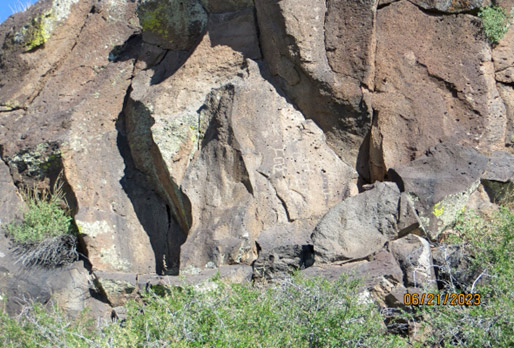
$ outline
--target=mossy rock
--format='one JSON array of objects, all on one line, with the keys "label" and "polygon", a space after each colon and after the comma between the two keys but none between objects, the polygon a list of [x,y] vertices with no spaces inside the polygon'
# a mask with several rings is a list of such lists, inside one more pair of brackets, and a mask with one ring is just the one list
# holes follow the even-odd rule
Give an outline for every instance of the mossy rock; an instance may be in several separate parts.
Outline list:
[{"label": "mossy rock", "polygon": [[18,172],[30,178],[42,179],[61,170],[61,153],[58,144],[52,143],[42,143],[31,149],[24,150],[9,159],[9,163],[17,168]]},{"label": "mossy rock", "polygon": [[254,6],[254,0],[200,0],[205,9],[210,13],[217,13],[232,12],[248,8]]},{"label": "mossy rock", "polygon": [[165,49],[188,50],[195,46],[199,41],[205,30],[208,18],[208,14],[198,0],[145,0],[138,7],[137,12],[143,32],[143,38],[146,42],[157,45]]}]

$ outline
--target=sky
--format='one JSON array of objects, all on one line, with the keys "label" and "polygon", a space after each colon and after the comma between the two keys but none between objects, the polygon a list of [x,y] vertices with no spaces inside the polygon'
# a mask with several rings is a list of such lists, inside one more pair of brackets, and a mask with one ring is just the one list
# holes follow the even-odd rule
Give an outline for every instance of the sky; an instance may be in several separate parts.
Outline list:
[{"label": "sky", "polygon": [[36,0],[0,0],[0,23],[4,21],[12,14],[15,12],[18,12],[25,7],[36,2]]}]

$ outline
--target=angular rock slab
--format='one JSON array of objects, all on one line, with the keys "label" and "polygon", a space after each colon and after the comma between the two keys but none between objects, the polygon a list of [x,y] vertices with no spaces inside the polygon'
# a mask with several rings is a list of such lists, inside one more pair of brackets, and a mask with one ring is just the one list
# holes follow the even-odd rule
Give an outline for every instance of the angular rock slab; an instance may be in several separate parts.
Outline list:
[{"label": "angular rock slab", "polygon": [[262,231],[274,225],[320,217],[331,207],[350,193],[351,182],[356,178],[354,171],[342,162],[326,144],[323,132],[311,121],[307,120],[281,97],[271,85],[261,77],[256,65],[250,63],[249,76],[240,83],[227,86],[211,94],[202,110],[211,118],[210,125],[205,133],[201,149],[187,169],[182,188],[191,201],[194,223],[181,254],[181,267],[193,266],[204,267],[210,261],[217,265],[228,263],[251,263],[255,258],[254,241]]},{"label": "angular rock slab", "polygon": [[492,54],[496,75],[496,80],[503,83],[508,84],[514,83],[514,48],[512,44],[514,37],[514,30],[511,28],[493,49]]},{"label": "angular rock slab", "polygon": [[316,263],[329,263],[342,260],[363,258],[381,249],[387,241],[397,239],[399,231],[397,227],[400,192],[395,183],[376,183],[374,189],[367,191],[356,196],[350,197],[333,207],[320,221],[314,230],[311,237],[313,242]]},{"label": "angular rock slab", "polygon": [[327,145],[322,131],[287,102],[267,80],[265,69],[246,57],[257,57],[258,43],[253,18],[246,9],[235,13],[216,15],[210,23],[206,35],[185,62],[173,52],[168,53],[162,64],[175,65],[175,74],[153,86],[151,72],[142,72],[134,79],[132,92],[126,109],[128,138],[136,166],[147,175],[162,197],[166,199],[175,218],[188,234],[187,241],[181,246],[180,265],[182,274],[215,265],[239,263],[250,264],[257,258],[256,239],[261,232],[275,225],[321,217],[332,206],[348,195],[356,178],[356,172],[343,163]]},{"label": "angular rock slab", "polygon": [[489,0],[425,0],[409,0],[414,4],[426,10],[434,10],[446,13],[456,13],[478,9],[482,7],[489,6],[492,2]]},{"label": "angular rock slab", "polygon": [[294,223],[274,226],[262,232],[256,241],[258,246],[259,255],[253,264],[254,275],[254,279],[271,281],[274,279],[281,278],[290,274],[295,270],[302,269],[309,267],[314,263],[314,256],[312,243],[310,236],[312,230],[316,222],[312,221],[302,222],[298,221]]},{"label": "angular rock slab", "polygon": [[358,279],[363,281],[364,295],[371,295],[378,303],[382,307],[399,307],[403,299],[403,294],[406,293],[406,289],[403,285],[403,272],[394,256],[389,252],[383,249],[368,257],[364,260],[346,263],[342,265],[316,265],[300,271],[308,277],[320,277],[334,282],[343,276],[347,276],[351,279]]},{"label": "angular rock slab", "polygon": [[410,287],[422,288],[428,291],[437,289],[430,246],[426,239],[412,234],[389,243],[389,247],[392,253],[399,262],[404,274],[405,286]]},{"label": "angular rock slab", "polygon": [[410,197],[418,213],[422,225],[421,227],[431,239],[436,239],[442,231],[453,225],[458,214],[465,206],[471,194],[476,190],[480,183],[480,179],[485,170],[489,160],[476,150],[472,148],[454,144],[440,144],[428,150],[426,154],[406,165],[391,169],[388,173],[388,178],[396,182],[402,192],[406,192]]},{"label": "angular rock slab", "polygon": [[[370,127],[371,111],[364,98],[362,86],[372,84],[374,59],[374,19],[376,8],[376,1],[356,1],[339,0],[327,2],[322,0],[255,0],[260,33],[260,40],[264,58],[267,63],[274,78],[290,99],[306,117],[313,120],[326,133],[328,144],[345,162],[352,166],[356,165],[360,146]],[[353,18],[355,22],[346,20],[346,18]]]},{"label": "angular rock slab", "polygon": [[466,144],[488,152],[503,146],[507,119],[505,105],[497,90],[490,46],[486,40],[475,39],[482,36],[479,18],[470,15],[436,16],[424,12],[407,0],[393,3],[377,11],[377,43],[375,93],[371,96],[374,113],[370,154],[372,180],[383,180],[388,169],[407,163],[423,154],[426,149],[440,142],[450,142]]},{"label": "angular rock slab", "polygon": [[514,188],[514,156],[513,154],[501,151],[496,151],[489,157],[489,162],[484,173],[481,178],[482,179],[482,183],[492,202],[506,203],[505,200],[512,200],[512,195]]},{"label": "angular rock slab", "polygon": [[143,32],[143,39],[147,42],[156,45],[165,49],[184,50],[188,50],[194,47],[199,41],[206,27],[208,19],[208,15],[199,0],[144,0],[138,7],[137,12]]}]

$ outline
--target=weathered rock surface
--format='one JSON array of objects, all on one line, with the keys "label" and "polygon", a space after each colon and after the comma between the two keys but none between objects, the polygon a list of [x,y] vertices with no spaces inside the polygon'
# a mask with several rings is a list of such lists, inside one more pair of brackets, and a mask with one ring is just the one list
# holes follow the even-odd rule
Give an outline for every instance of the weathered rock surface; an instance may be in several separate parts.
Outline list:
[{"label": "weathered rock surface", "polygon": [[513,154],[501,151],[496,151],[490,156],[488,164],[484,173],[481,178],[484,187],[492,202],[498,203],[512,201],[512,194],[514,190],[514,156]]},{"label": "weathered rock surface", "polygon": [[349,259],[363,258],[381,249],[387,241],[397,239],[399,231],[397,227],[400,192],[394,183],[377,183],[373,189],[352,197],[348,198],[335,206],[322,218],[312,234],[316,262],[327,263]]},{"label": "weathered rock surface", "polygon": [[198,43],[202,36],[206,27],[208,19],[208,15],[199,0],[143,0],[137,11],[139,19],[143,32],[143,39],[147,42],[156,45],[165,49],[184,50],[188,50],[194,47]]},{"label": "weathered rock surface", "polygon": [[269,281],[289,274],[296,270],[303,269],[311,266],[314,262],[314,255],[312,243],[310,236],[311,232],[315,224],[314,220],[309,222],[296,223],[274,226],[262,232],[257,239],[257,245],[259,249],[259,255],[253,264],[254,274],[254,279],[265,279]]},{"label": "weathered rock surface", "polygon": [[[470,196],[481,182],[494,201],[499,195],[494,191],[512,183],[512,156],[498,151],[514,144],[513,29],[492,49],[485,37],[476,11],[492,2],[485,0],[359,0],[254,0],[146,0],[142,1],[98,0],[41,0],[25,12],[14,15],[0,26],[0,225],[12,221],[22,213],[18,186],[50,187],[62,171],[66,194],[98,286],[112,306],[119,306],[148,286],[177,283],[176,273],[194,274],[191,279],[211,277],[218,266],[222,277],[274,280],[296,269],[329,274],[352,269],[377,275],[372,290],[384,305],[400,306],[403,292],[428,290],[433,279],[427,242],[420,237],[426,232],[432,240],[453,223],[462,206],[490,207],[483,190]],[[108,306],[88,297],[90,276],[80,264],[41,274],[12,265],[12,254],[7,239],[0,233],[0,274],[11,296],[26,295],[46,302],[51,294],[70,311],[79,311],[82,305]],[[493,2],[511,11],[513,0]],[[400,185],[401,193],[393,183],[373,183],[387,177]],[[357,172],[364,192],[356,196]],[[334,270],[325,263],[346,262]],[[484,154],[461,145],[470,145]]]},{"label": "weathered rock surface", "polygon": [[510,29],[500,41],[496,47],[492,51],[492,56],[494,64],[496,80],[501,83],[510,84],[514,83],[514,48],[512,44],[514,37],[514,30]]},{"label": "weathered rock surface", "polygon": [[383,307],[396,306],[403,298],[403,294],[407,291],[403,285],[403,279],[404,275],[397,261],[392,254],[385,250],[381,250],[376,253],[367,257],[366,259],[341,265],[316,265],[302,271],[303,274],[309,277],[319,276],[326,279],[334,281],[343,276],[348,276],[351,278],[364,280],[364,290],[368,291],[379,304]]},{"label": "weathered rock surface", "polygon": [[405,165],[389,170],[388,177],[397,183],[401,191],[407,193],[411,198],[418,213],[423,229],[431,239],[436,239],[441,232],[452,226],[458,213],[464,208],[471,194],[476,190],[480,183],[480,179],[485,170],[488,163],[488,159],[472,148],[451,144],[441,144],[429,149],[425,155]]},{"label": "weathered rock surface", "polygon": [[236,284],[249,283],[252,279],[252,267],[244,265],[236,265],[232,266],[222,266],[218,268],[207,269],[195,274],[184,276],[161,276],[154,274],[143,274],[116,272],[96,272],[93,274],[95,285],[105,296],[110,305],[115,308],[125,305],[129,299],[138,299],[144,292],[149,290],[160,291],[164,287],[175,287],[194,286],[202,288],[208,288],[213,286],[213,280],[218,279],[223,282]]},{"label": "weathered rock surface", "polygon": [[409,0],[414,4],[426,10],[434,10],[449,13],[455,13],[468,11],[491,5],[491,0],[426,0]]},{"label": "weathered rock surface", "polygon": [[237,263],[251,264],[257,257],[255,241],[260,232],[275,225],[322,216],[329,208],[348,195],[356,176],[355,172],[341,161],[326,144],[322,131],[311,121],[305,121],[304,117],[289,104],[263,76],[265,67],[258,65],[245,57],[259,58],[257,32],[250,26],[241,28],[240,21],[254,23],[250,12],[243,10],[224,17],[215,17],[202,41],[183,65],[178,64],[175,74],[158,85],[151,86],[152,77],[141,73],[135,80],[126,112],[129,142],[137,167],[148,175],[161,194],[174,209],[173,214],[184,230],[189,230],[187,240],[181,248],[180,263],[181,270],[188,271],[204,267],[211,262],[217,265]]},{"label": "weathered rock surface", "polygon": [[3,237],[3,231],[2,227],[12,222],[16,217],[20,218],[23,211],[23,200],[18,194],[16,186],[14,184],[7,165],[0,159],[0,211],[2,212],[0,216],[0,241]]},{"label": "weathered rock surface", "polygon": [[[332,1],[327,5],[325,1],[297,0],[276,1],[268,0],[255,0],[263,54],[272,74],[281,88],[285,90],[288,97],[307,118],[313,119],[326,134],[328,143],[334,151],[350,165],[355,166],[361,144],[369,129],[371,112],[366,104],[361,87],[365,85],[369,79],[371,72],[368,67],[373,65],[373,41],[369,36],[373,31],[373,21],[376,5],[373,1],[355,3],[351,1]],[[343,21],[339,15],[343,12],[353,13],[355,21]],[[347,55],[347,50],[351,50],[352,55]],[[325,52],[330,47],[332,53]],[[352,37],[358,38],[355,42]]]},{"label": "weathered rock surface", "polygon": [[428,148],[442,141],[469,144],[487,151],[503,146],[506,120],[506,110],[497,90],[490,47],[486,41],[474,39],[482,37],[480,25],[477,18],[469,15],[445,16],[429,16],[410,2],[400,1],[380,9],[377,15],[377,42],[375,92],[372,97],[374,116],[371,138],[370,161],[372,180],[382,180],[387,169],[404,164],[419,156]]},{"label": "weathered rock surface", "polygon": [[390,242],[389,247],[392,253],[399,262],[404,274],[404,286],[411,287],[421,288],[427,291],[438,289],[437,287],[433,265],[431,251],[429,243],[423,238],[412,234],[394,241]]}]

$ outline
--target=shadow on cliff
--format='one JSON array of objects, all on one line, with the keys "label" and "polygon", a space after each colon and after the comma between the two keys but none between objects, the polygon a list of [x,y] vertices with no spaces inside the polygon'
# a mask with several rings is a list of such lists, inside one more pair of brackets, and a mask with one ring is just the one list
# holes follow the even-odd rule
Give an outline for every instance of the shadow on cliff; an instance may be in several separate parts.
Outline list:
[{"label": "shadow on cliff", "polygon": [[109,54],[109,61],[114,62],[133,60],[145,62],[145,69],[152,69],[154,72],[151,79],[151,85],[155,85],[160,83],[170,77],[179,69],[180,69],[197,47],[198,43],[188,51],[182,50],[167,50],[151,44],[144,42],[141,34],[134,34],[122,44],[114,47]]},{"label": "shadow on cliff", "polygon": [[118,132],[117,144],[121,155],[124,159],[125,167],[124,177],[120,181],[121,185],[129,198],[140,223],[149,237],[156,261],[155,268],[157,274],[168,274],[175,275],[179,273],[180,253],[181,245],[185,242],[186,236],[184,232],[175,220],[170,211],[170,207],[166,203],[154,190],[145,175],[136,168],[131,153],[125,129],[125,116],[123,110],[118,119],[116,125]]}]

